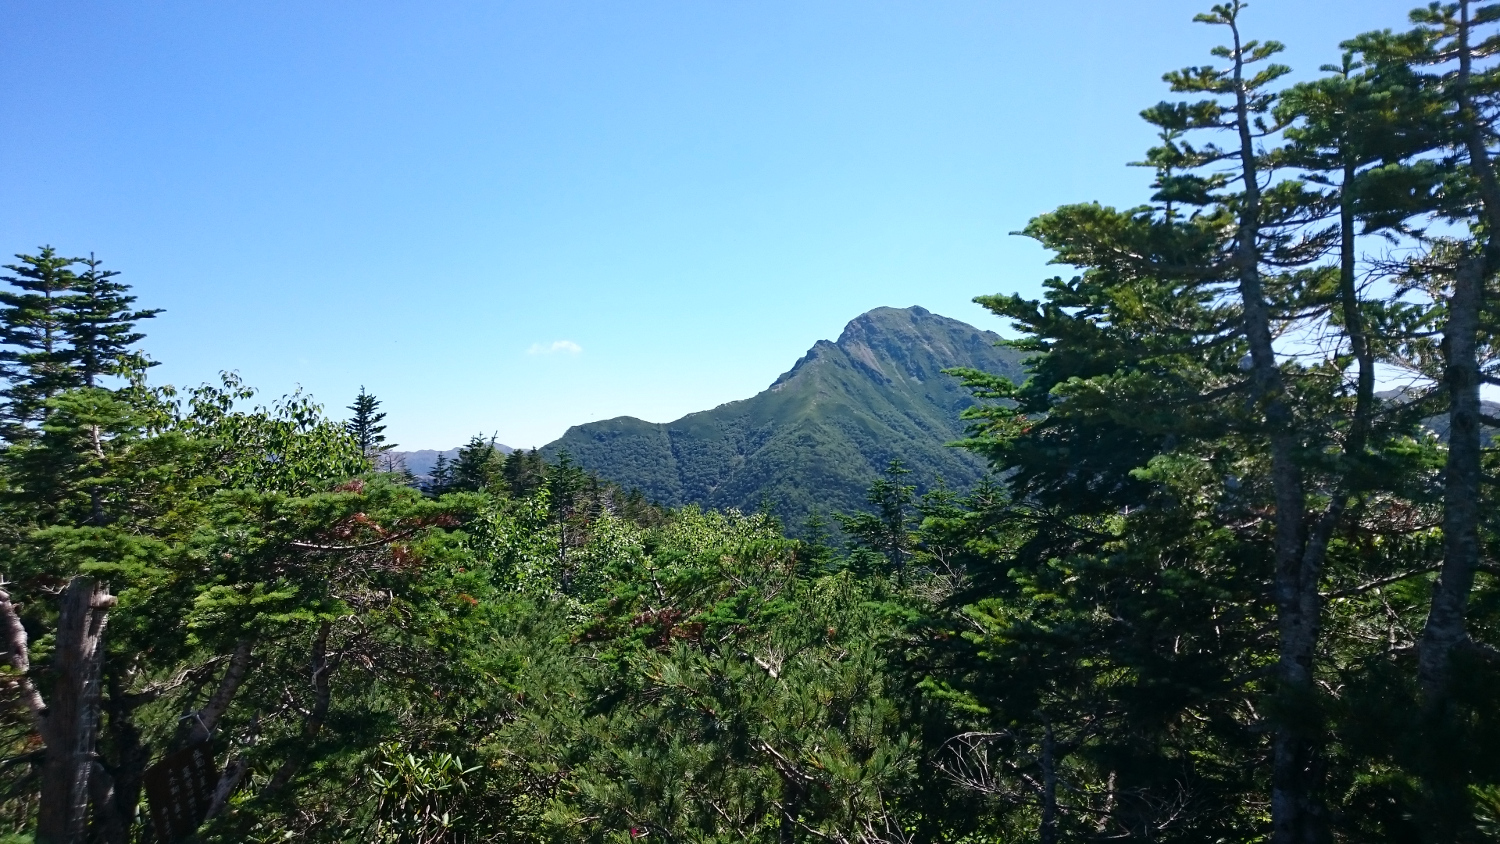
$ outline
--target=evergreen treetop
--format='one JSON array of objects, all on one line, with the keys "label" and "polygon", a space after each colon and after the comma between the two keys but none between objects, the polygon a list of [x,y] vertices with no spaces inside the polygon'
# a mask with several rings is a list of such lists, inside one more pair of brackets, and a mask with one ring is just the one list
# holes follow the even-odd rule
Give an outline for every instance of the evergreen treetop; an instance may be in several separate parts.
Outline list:
[{"label": "evergreen treetop", "polygon": [[367,460],[374,461],[381,453],[394,449],[396,444],[387,444],[384,432],[386,428],[383,422],[387,414],[379,411],[380,401],[361,386],[359,394],[348,408],[354,414],[345,423],[345,430],[356,441]]}]

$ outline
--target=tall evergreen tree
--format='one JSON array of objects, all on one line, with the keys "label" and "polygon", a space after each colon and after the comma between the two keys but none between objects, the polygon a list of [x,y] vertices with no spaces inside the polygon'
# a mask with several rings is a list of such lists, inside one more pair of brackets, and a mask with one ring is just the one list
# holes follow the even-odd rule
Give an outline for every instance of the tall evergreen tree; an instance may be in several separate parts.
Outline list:
[{"label": "tall evergreen tree", "polygon": [[1455,841],[1472,832],[1475,758],[1469,750],[1479,738],[1472,730],[1475,699],[1461,703],[1460,687],[1482,688],[1481,676],[1500,681],[1482,666],[1500,663],[1500,651],[1474,637],[1473,603],[1477,573],[1488,555],[1486,488],[1481,385],[1500,382],[1494,363],[1494,335],[1500,328],[1491,304],[1500,263],[1500,167],[1496,164],[1500,73],[1493,60],[1500,43],[1500,4],[1435,3],[1411,12],[1412,29],[1404,33],[1376,32],[1349,42],[1377,72],[1408,79],[1418,101],[1439,113],[1441,134],[1429,143],[1424,164],[1444,176],[1441,188],[1412,210],[1452,222],[1463,234],[1427,239],[1423,255],[1408,263],[1412,274],[1433,299],[1431,328],[1441,332],[1441,344],[1420,340],[1410,344],[1429,365],[1420,368],[1446,392],[1447,446],[1442,476],[1442,559],[1417,648],[1416,678],[1426,734],[1419,764],[1426,798],[1420,817],[1429,841]]},{"label": "tall evergreen tree", "polygon": [[0,354],[0,372],[6,380],[3,396],[6,428],[4,434],[9,439],[26,436],[26,427],[39,420],[45,400],[79,383],[71,363],[73,355],[68,340],[68,312],[78,279],[72,268],[77,260],[59,255],[53,248],[44,246],[35,254],[17,254],[20,263],[3,266],[13,274],[0,278],[13,288],[0,291]]},{"label": "tall evergreen tree", "polygon": [[120,272],[102,269],[102,263],[91,253],[88,258],[76,260],[84,269],[72,279],[72,295],[66,297],[63,307],[62,324],[69,346],[69,363],[76,374],[76,380],[89,387],[97,386],[99,378],[106,375],[125,376],[143,371],[154,364],[132,347],[146,336],[134,329],[138,321],[155,317],[162,309],[132,310],[136,297],[128,293],[130,286],[114,280]]},{"label": "tall evergreen tree", "polygon": [[1247,351],[1240,364],[1248,377],[1242,385],[1253,411],[1236,426],[1265,444],[1274,525],[1272,591],[1276,599],[1278,640],[1277,687],[1281,713],[1274,733],[1271,795],[1272,839],[1275,844],[1314,844],[1326,836],[1327,811],[1318,798],[1316,729],[1291,711],[1311,712],[1317,695],[1314,672],[1323,612],[1320,589],[1330,541],[1343,522],[1351,494],[1342,479],[1310,470],[1303,455],[1327,447],[1327,435],[1298,408],[1308,378],[1279,359],[1276,335],[1286,324],[1306,323],[1325,308],[1328,271],[1314,264],[1336,233],[1307,228],[1319,202],[1300,182],[1268,182],[1277,158],[1266,147],[1283,127],[1271,118],[1278,94],[1270,87],[1290,69],[1268,61],[1283,49],[1281,43],[1244,40],[1240,29],[1241,1],[1233,0],[1195,19],[1227,29],[1232,43],[1213,51],[1227,66],[1188,68],[1165,76],[1174,91],[1209,95],[1193,103],[1161,104],[1143,115],[1166,133],[1231,131],[1234,143],[1223,147],[1169,141],[1152,153],[1155,164],[1181,166],[1189,174],[1167,183],[1158,196],[1213,213],[1232,231],[1203,275],[1217,278],[1238,298],[1237,332]]},{"label": "tall evergreen tree", "polygon": [[373,462],[378,455],[395,448],[396,444],[386,444],[385,427],[382,423],[387,414],[379,411],[380,401],[361,386],[359,394],[348,409],[354,413],[345,423],[345,430],[358,444],[366,459]]},{"label": "tall evergreen tree", "polygon": [[831,573],[836,556],[835,551],[830,542],[830,534],[827,520],[814,510],[804,522],[802,531],[803,537],[797,548],[797,573],[801,576],[811,578],[820,577]]},{"label": "tall evergreen tree", "polygon": [[517,450],[508,455],[502,470],[502,474],[511,496],[515,498],[526,498],[543,487],[545,480],[545,462],[539,451],[534,448],[528,451]]}]

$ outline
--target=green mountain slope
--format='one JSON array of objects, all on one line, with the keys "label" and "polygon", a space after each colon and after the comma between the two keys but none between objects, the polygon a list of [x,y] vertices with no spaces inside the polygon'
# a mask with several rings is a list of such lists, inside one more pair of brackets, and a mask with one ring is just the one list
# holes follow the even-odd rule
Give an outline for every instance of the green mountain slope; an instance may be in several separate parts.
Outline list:
[{"label": "green mountain slope", "polygon": [[626,487],[637,487],[658,503],[755,510],[764,500],[794,531],[809,514],[863,509],[865,489],[892,458],[900,457],[913,472],[909,480],[925,490],[940,477],[949,487],[963,490],[985,473],[981,460],[946,444],[964,435],[960,414],[973,400],[943,369],[962,365],[1020,377],[1019,352],[995,346],[999,335],[914,307],[874,309],[850,322],[837,342],[820,341],[762,394],[663,424],[623,417],[576,426],[541,451],[551,458],[564,450],[586,468]]}]

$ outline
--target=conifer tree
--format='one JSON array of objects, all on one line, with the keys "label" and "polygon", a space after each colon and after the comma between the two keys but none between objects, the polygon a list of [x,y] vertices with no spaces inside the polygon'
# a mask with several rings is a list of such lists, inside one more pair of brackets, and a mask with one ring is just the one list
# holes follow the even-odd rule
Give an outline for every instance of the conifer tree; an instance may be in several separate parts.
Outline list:
[{"label": "conifer tree", "polygon": [[830,534],[827,520],[815,511],[809,514],[802,527],[802,538],[797,551],[797,571],[800,576],[814,578],[831,573],[836,557],[835,551],[830,543]]},{"label": "conifer tree", "polygon": [[498,485],[502,475],[505,456],[496,446],[494,436],[487,440],[481,436],[475,434],[466,445],[460,448],[456,457],[449,466],[449,489],[453,491],[482,491]]},{"label": "conifer tree", "polygon": [[502,469],[502,474],[511,496],[515,498],[525,498],[530,496],[543,486],[545,473],[545,461],[535,448],[528,451],[517,450],[508,455]]},{"label": "conifer tree", "polygon": [[[1481,674],[1480,667],[1500,663],[1500,651],[1474,637],[1472,597],[1488,539],[1485,492],[1482,383],[1500,383],[1493,364],[1495,331],[1500,328],[1491,305],[1500,257],[1500,168],[1496,163],[1496,110],[1500,103],[1500,70],[1494,63],[1500,6],[1464,1],[1432,5],[1411,12],[1412,29],[1404,33],[1379,32],[1363,35],[1349,43],[1376,71],[1405,80],[1415,100],[1437,114],[1440,132],[1430,140],[1421,164],[1442,178],[1441,189],[1420,195],[1410,213],[1425,213],[1469,230],[1462,235],[1424,239],[1425,253],[1409,263],[1411,274],[1433,298],[1429,328],[1442,332],[1440,345],[1418,339],[1408,344],[1427,365],[1417,364],[1446,393],[1447,446],[1442,477],[1442,561],[1417,646],[1416,679],[1426,736],[1418,764],[1426,798],[1420,816],[1430,841],[1458,841],[1472,824],[1474,756],[1466,751],[1477,738],[1464,711],[1478,701],[1461,705],[1456,694],[1459,673]],[[1483,688],[1473,675],[1462,685]]]},{"label": "conifer tree", "polygon": [[349,435],[355,439],[366,459],[373,462],[379,455],[396,447],[396,443],[386,444],[384,432],[386,428],[382,423],[387,414],[379,411],[380,401],[361,386],[359,394],[349,408],[354,414],[345,424],[345,429]]},{"label": "conifer tree", "polygon": [[546,466],[544,486],[549,495],[549,500],[554,518],[562,522],[577,514],[580,508],[588,504],[586,493],[589,478],[583,468],[574,462],[570,454],[565,451],[559,453],[555,462]]},{"label": "conifer tree", "polygon": [[43,403],[63,390],[78,385],[76,373],[71,365],[72,351],[68,343],[67,320],[69,307],[78,279],[72,268],[77,260],[61,256],[51,247],[43,246],[34,255],[17,254],[18,263],[3,266],[13,274],[0,279],[10,284],[12,290],[0,290],[0,345],[0,372],[7,382],[4,391],[5,437],[12,440],[26,435],[26,426],[33,424],[41,417]]},{"label": "conifer tree", "polygon": [[1212,210],[1234,229],[1217,264],[1239,300],[1238,329],[1248,351],[1241,363],[1248,376],[1244,386],[1254,409],[1246,432],[1265,438],[1274,524],[1272,589],[1277,605],[1279,709],[1284,712],[1274,734],[1271,796],[1272,842],[1283,844],[1320,841],[1325,836],[1326,809],[1319,803],[1314,729],[1294,710],[1310,711],[1316,694],[1314,671],[1322,618],[1320,588],[1329,544],[1349,504],[1349,491],[1338,480],[1325,505],[1314,498],[1319,480],[1309,476],[1299,456],[1321,438],[1301,423],[1296,405],[1299,385],[1289,383],[1274,343],[1279,324],[1303,320],[1320,305],[1318,291],[1326,272],[1287,273],[1285,268],[1305,267],[1317,259],[1333,235],[1306,229],[1310,198],[1300,182],[1264,183],[1276,160],[1264,146],[1283,128],[1272,119],[1277,94],[1269,87],[1290,69],[1268,61],[1283,49],[1278,42],[1245,41],[1238,20],[1245,4],[1235,0],[1195,19],[1228,29],[1232,44],[1213,51],[1228,62],[1226,68],[1192,67],[1165,76],[1174,91],[1207,94],[1209,98],[1193,103],[1161,104],[1143,115],[1167,133],[1207,130],[1232,132],[1234,143],[1223,148],[1169,141],[1152,156],[1157,163],[1176,163],[1195,175],[1165,188],[1158,196]]},{"label": "conifer tree", "polygon": [[[1200,20],[1228,28],[1233,44],[1215,52],[1228,66],[1192,68],[1167,76],[1174,89],[1210,97],[1146,110],[1163,138],[1145,162],[1157,169],[1155,207],[1121,212],[1092,205],[1066,207],[1037,219],[1026,230],[1083,274],[1049,281],[1044,301],[992,296],[979,300],[1024,329],[1020,347],[1037,353],[1025,385],[968,372],[979,397],[1010,400],[971,412],[982,434],[971,443],[1007,473],[1014,498],[1000,517],[1016,539],[998,577],[976,570],[990,595],[969,609],[998,685],[979,698],[1011,721],[1007,739],[1080,795],[1102,791],[1084,758],[1121,760],[1126,747],[1080,729],[1133,708],[1133,691],[1107,683],[1109,664],[1182,693],[1173,704],[1201,712],[1239,700],[1261,714],[1236,729],[1209,728],[1198,739],[1227,765],[1254,765],[1256,733],[1269,732],[1271,841],[1325,842],[1338,824],[1354,831],[1456,842],[1474,834],[1476,803],[1500,773],[1476,748],[1494,739],[1478,715],[1500,687],[1494,650],[1474,635],[1492,629],[1489,586],[1471,597],[1495,527],[1485,510],[1478,384],[1488,377],[1494,324],[1485,302],[1495,277],[1493,127],[1500,73],[1481,66],[1500,40],[1475,33],[1500,18],[1500,9],[1458,3],[1417,10],[1411,34],[1376,33],[1353,40],[1330,77],[1293,88],[1278,106],[1272,84],[1286,69],[1267,63],[1280,46],[1241,40],[1238,3],[1217,6]],[[1384,362],[1430,378],[1438,389],[1383,401],[1374,394],[1375,368]],[[1042,837],[1067,835],[1066,823],[1093,810],[1041,797]],[[1409,721],[1392,669],[1412,668],[1423,716]],[[1403,245],[1402,257],[1361,258],[1358,237],[1384,235]],[[1251,781],[1211,783],[1183,773],[1199,794],[1226,801]],[[1435,410],[1447,409],[1448,445],[1439,448],[1417,426]],[[1116,800],[1111,822],[1155,839],[1149,811],[1133,820]],[[1111,774],[1110,792],[1153,768],[1143,756]],[[1186,733],[1140,733],[1135,747],[1169,748]],[[1171,656],[1157,652],[1149,632],[1169,619]],[[1327,809],[1333,801],[1357,801],[1380,821]],[[1123,738],[1152,720],[1143,713],[1107,730]],[[1227,132],[1235,144],[1196,143],[1201,130]],[[1360,637],[1372,626],[1390,628],[1380,645]],[[1422,217],[1457,225],[1424,232]],[[1429,601],[1421,579],[1440,571]],[[1406,629],[1421,629],[1420,642],[1401,643]]]},{"label": "conifer tree", "polygon": [[146,336],[134,329],[138,321],[155,317],[162,309],[132,310],[136,297],[128,294],[130,286],[114,280],[120,272],[102,269],[102,263],[92,254],[87,258],[76,260],[84,269],[73,278],[72,294],[64,301],[62,322],[69,346],[70,365],[76,372],[76,379],[85,386],[95,387],[100,377],[107,375],[126,376],[143,371],[154,364],[132,347]]},{"label": "conifer tree", "polygon": [[868,502],[875,508],[875,512],[836,516],[841,526],[855,544],[884,556],[889,571],[894,572],[899,582],[904,582],[906,575],[906,564],[911,555],[912,508],[915,501],[915,486],[901,482],[905,475],[911,474],[897,457],[889,463],[880,477],[872,485],[867,495]]},{"label": "conifer tree", "polygon": [[452,491],[452,466],[446,455],[440,451],[423,487],[424,491],[433,496],[440,496]]}]

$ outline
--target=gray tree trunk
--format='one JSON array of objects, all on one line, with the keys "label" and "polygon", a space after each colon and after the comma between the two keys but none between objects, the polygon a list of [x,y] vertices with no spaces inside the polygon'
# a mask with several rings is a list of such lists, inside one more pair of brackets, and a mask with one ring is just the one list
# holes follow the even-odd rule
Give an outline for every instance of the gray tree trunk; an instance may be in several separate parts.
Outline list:
[{"label": "gray tree trunk", "polygon": [[1449,318],[1445,327],[1446,377],[1450,400],[1448,453],[1446,462],[1443,527],[1444,559],[1434,591],[1419,650],[1418,678],[1425,705],[1430,709],[1443,707],[1451,681],[1452,654],[1467,639],[1466,610],[1479,559],[1478,519],[1479,513],[1481,432],[1480,375],[1477,352],[1477,337],[1483,262],[1475,257],[1462,262],[1456,274],[1453,293],[1449,301]]},{"label": "gray tree trunk", "polygon": [[[1278,651],[1277,673],[1279,694],[1294,700],[1309,696],[1313,687],[1313,660],[1319,629],[1321,606],[1317,589],[1323,554],[1306,546],[1307,510],[1302,471],[1296,459],[1298,444],[1291,407],[1286,402],[1282,376],[1276,358],[1269,306],[1265,299],[1260,270],[1261,199],[1259,191],[1259,175],[1244,70],[1243,48],[1237,24],[1231,23],[1234,40],[1235,110],[1244,190],[1234,260],[1242,308],[1244,332],[1250,349],[1252,394],[1263,410],[1270,447],[1271,478],[1274,504],[1274,595],[1277,607]],[[1282,718],[1274,727],[1271,793],[1272,844],[1313,844],[1321,840],[1316,821],[1315,798],[1307,772],[1311,755],[1307,738],[1291,719]]]},{"label": "gray tree trunk", "polygon": [[1500,265],[1500,179],[1488,146],[1492,135],[1489,121],[1474,104],[1470,92],[1472,62],[1480,48],[1472,43],[1470,2],[1462,0],[1456,42],[1458,70],[1451,89],[1461,143],[1476,182],[1488,230],[1481,254],[1464,255],[1455,270],[1443,335],[1444,377],[1449,396],[1449,443],[1444,475],[1443,560],[1419,644],[1417,677],[1423,712],[1429,731],[1423,777],[1428,803],[1423,836],[1433,842],[1457,841],[1469,809],[1468,785],[1460,764],[1455,764],[1448,754],[1462,743],[1451,730],[1456,726],[1451,707],[1455,655],[1474,644],[1467,628],[1467,608],[1481,554],[1478,529],[1481,516],[1482,465],[1479,345],[1486,284]]},{"label": "gray tree trunk", "polygon": [[64,592],[57,632],[54,662],[55,684],[45,712],[46,758],[42,775],[37,834],[38,844],[82,844],[85,838],[89,804],[90,777],[95,761],[95,746],[98,734],[100,687],[104,651],[103,638],[108,610],[116,601],[103,586],[86,577],[74,577]]},{"label": "gray tree trunk", "polygon": [[251,668],[255,640],[249,636],[239,639],[229,659],[224,674],[214,692],[203,707],[193,712],[182,721],[172,744],[173,749],[177,749],[209,739],[228,710]]}]

